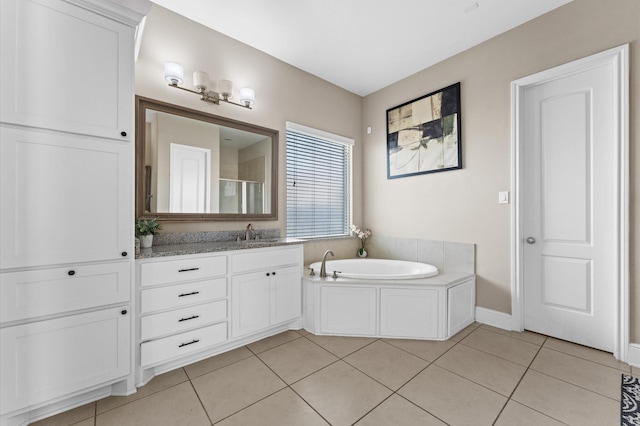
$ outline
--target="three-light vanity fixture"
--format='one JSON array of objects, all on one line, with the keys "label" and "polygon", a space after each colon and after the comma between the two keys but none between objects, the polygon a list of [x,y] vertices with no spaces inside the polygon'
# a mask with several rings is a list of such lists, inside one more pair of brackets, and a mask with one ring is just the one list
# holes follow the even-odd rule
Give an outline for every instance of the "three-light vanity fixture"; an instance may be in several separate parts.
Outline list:
[{"label": "three-light vanity fixture", "polygon": [[174,62],[165,62],[165,79],[169,84],[169,86],[199,95],[201,100],[207,102],[219,105],[220,101],[250,109],[255,102],[255,91],[251,88],[245,87],[240,90],[240,103],[230,101],[233,97],[233,82],[229,80],[220,80],[218,83],[218,92],[208,90],[210,82],[208,74],[203,71],[195,71],[193,74],[193,86],[195,90],[188,89],[180,86],[184,80],[184,71],[182,65]]}]

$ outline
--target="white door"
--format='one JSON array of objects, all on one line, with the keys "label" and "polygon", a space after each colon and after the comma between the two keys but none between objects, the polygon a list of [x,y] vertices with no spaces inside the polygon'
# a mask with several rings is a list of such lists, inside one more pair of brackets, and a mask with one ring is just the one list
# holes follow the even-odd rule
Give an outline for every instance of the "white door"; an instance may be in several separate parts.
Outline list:
[{"label": "white door", "polygon": [[616,342],[617,292],[619,283],[617,234],[619,203],[615,190],[619,176],[616,162],[618,145],[617,121],[616,68],[613,61],[595,66],[589,64],[577,72],[573,71],[558,78],[525,88],[522,94],[522,147],[523,151],[522,214],[524,297],[524,325],[526,329],[614,353]]},{"label": "white door", "polygon": [[172,143],[170,147],[170,212],[183,213],[208,213],[210,209],[210,192],[209,188],[210,178],[210,166],[211,150]]},{"label": "white door", "polygon": [[119,259],[130,257],[132,236],[131,181],[131,145],[85,137],[80,135],[64,134],[25,128],[12,128],[0,126],[0,217],[0,264],[2,268],[13,268]]}]

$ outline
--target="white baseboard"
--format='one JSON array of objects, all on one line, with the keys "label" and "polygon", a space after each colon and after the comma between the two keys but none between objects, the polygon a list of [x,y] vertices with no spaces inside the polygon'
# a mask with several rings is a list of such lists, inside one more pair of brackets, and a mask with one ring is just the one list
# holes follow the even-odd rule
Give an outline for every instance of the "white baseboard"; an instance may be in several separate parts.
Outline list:
[{"label": "white baseboard", "polygon": [[511,315],[501,312],[481,307],[476,307],[475,316],[476,321],[485,324],[502,329],[512,331],[512,319]]},{"label": "white baseboard", "polygon": [[631,343],[630,345],[629,343],[628,360],[628,364],[629,364],[635,367],[639,367],[640,369],[640,344]]}]

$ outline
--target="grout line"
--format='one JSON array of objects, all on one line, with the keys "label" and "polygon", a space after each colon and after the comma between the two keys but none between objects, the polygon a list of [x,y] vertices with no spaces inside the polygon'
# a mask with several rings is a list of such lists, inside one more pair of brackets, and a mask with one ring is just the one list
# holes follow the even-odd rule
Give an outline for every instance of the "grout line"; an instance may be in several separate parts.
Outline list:
[{"label": "grout line", "polygon": [[[514,394],[520,385],[525,376],[529,370],[532,364],[542,349],[542,345],[541,344],[536,353],[529,363],[529,365],[525,367],[525,370],[511,392],[508,397],[492,424],[493,426],[497,422],[510,400],[511,401]],[[544,345],[544,340],[543,343]],[[513,401],[516,402],[518,401]]]},{"label": "grout line", "polygon": [[402,395],[398,393],[393,393],[416,407],[432,416],[440,421],[446,425],[450,426],[450,424],[445,421],[446,420],[440,418],[434,414],[430,412],[424,408],[418,405],[412,401],[406,398]]},{"label": "grout line", "polygon": [[188,381],[191,386],[206,416],[209,421],[210,425],[213,425],[214,423],[211,418],[200,396],[191,380]]}]

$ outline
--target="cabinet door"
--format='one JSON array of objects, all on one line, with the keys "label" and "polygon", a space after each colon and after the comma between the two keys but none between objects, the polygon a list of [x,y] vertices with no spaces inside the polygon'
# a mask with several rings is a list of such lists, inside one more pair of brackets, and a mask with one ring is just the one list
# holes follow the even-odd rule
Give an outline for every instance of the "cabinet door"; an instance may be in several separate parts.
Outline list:
[{"label": "cabinet door", "polygon": [[0,162],[0,216],[1,252],[0,262],[3,268],[9,268],[130,258],[133,238],[131,167],[132,152],[130,144],[104,141],[80,136],[40,131],[0,127]]},{"label": "cabinet door", "polygon": [[43,269],[6,273],[0,273],[0,322],[5,322],[31,319],[46,315],[59,314],[76,310],[94,308],[117,303],[124,303],[130,300],[131,265],[129,261],[103,264],[71,266],[66,268]]},{"label": "cabinet door", "polygon": [[438,338],[438,291],[421,289],[400,289],[382,288],[381,292],[380,315],[380,336],[393,337]]},{"label": "cabinet door", "polygon": [[132,140],[134,135],[132,123],[133,109],[133,28],[60,0],[2,0],[0,14],[2,31],[1,92],[1,121],[3,122],[117,139]]},{"label": "cabinet door", "polygon": [[302,284],[300,267],[290,267],[278,269],[272,272],[271,277],[271,324],[273,325],[297,318],[301,316],[301,288]]},{"label": "cabinet door", "polygon": [[232,278],[232,337],[237,337],[245,335],[267,328],[270,324],[270,276],[268,276],[266,271],[259,272],[234,276]]},{"label": "cabinet door", "polygon": [[377,307],[376,289],[367,287],[329,286],[324,286],[320,288],[321,308],[320,332],[330,334],[363,335],[376,335]]},{"label": "cabinet door", "polygon": [[130,373],[130,313],[122,314],[122,307],[105,310],[6,328],[0,330],[0,371],[2,378],[0,397],[1,415],[41,403],[95,386],[114,381]]}]

